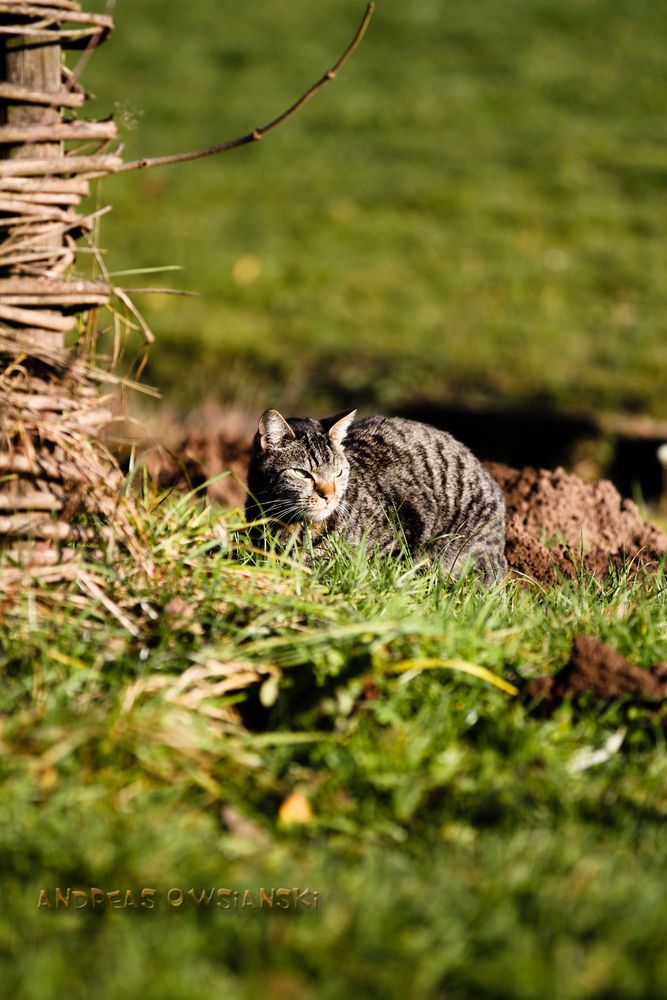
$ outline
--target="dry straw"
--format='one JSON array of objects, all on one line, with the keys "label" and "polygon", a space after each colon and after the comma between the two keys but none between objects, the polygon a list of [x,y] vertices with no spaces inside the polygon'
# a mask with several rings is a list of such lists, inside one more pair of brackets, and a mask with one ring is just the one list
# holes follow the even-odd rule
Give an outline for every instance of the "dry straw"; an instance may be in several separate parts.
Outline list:
[{"label": "dry straw", "polygon": [[127,503],[120,503],[123,478],[113,458],[97,439],[110,414],[108,400],[99,393],[99,377],[70,340],[96,321],[91,315],[108,304],[114,291],[107,280],[84,280],[75,273],[78,240],[94,238],[97,215],[82,210],[81,203],[90,193],[90,181],[117,168],[122,160],[108,150],[117,135],[113,121],[91,122],[77,117],[86,97],[74,73],[65,68],[63,54],[72,49],[90,51],[108,36],[114,23],[108,15],[83,13],[75,0],[1,0],[0,5],[0,39],[6,71],[0,85],[0,379],[0,533],[5,571],[12,575],[12,565],[36,567],[66,564],[77,556],[82,543],[97,549],[119,539],[140,554]]}]

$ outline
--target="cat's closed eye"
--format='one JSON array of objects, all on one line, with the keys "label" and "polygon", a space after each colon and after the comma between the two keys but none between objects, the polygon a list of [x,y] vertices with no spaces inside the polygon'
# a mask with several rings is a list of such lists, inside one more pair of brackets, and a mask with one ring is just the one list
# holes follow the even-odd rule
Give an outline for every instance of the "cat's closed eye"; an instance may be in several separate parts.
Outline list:
[{"label": "cat's closed eye", "polygon": [[299,468],[294,468],[289,470],[293,474],[302,479],[312,479],[312,474],[307,470]]}]

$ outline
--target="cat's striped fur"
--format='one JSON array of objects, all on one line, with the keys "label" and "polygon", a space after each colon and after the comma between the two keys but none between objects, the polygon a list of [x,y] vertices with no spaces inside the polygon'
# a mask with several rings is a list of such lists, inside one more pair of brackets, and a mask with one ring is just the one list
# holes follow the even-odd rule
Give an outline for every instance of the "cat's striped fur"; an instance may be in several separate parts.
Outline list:
[{"label": "cat's striped fur", "polygon": [[402,542],[416,555],[436,555],[449,571],[457,575],[469,560],[477,574],[487,582],[505,575],[505,504],[501,489],[468,448],[447,433],[419,422],[376,415],[355,420],[355,411],[320,421],[308,418],[284,418],[275,410],[268,410],[261,416],[249,470],[247,516],[251,521],[266,516],[286,524],[309,521],[318,533],[334,531],[346,540],[388,554],[398,551]]}]

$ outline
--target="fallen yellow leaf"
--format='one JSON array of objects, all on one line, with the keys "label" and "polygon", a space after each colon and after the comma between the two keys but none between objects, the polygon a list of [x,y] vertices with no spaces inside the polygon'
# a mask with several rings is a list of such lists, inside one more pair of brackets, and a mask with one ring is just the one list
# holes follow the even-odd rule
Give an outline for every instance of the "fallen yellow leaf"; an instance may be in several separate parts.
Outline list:
[{"label": "fallen yellow leaf", "polygon": [[303,793],[296,791],[290,794],[282,803],[279,810],[279,818],[282,823],[286,825],[305,824],[311,821],[313,815],[312,808],[309,801]]}]

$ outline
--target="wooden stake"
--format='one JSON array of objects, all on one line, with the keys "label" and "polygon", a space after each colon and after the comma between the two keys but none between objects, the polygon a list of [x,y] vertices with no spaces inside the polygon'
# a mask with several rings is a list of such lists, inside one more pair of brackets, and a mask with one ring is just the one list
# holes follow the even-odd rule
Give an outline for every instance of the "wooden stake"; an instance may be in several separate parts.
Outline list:
[{"label": "wooden stake", "polygon": [[[42,43],[39,47],[24,47],[5,43],[6,83],[32,91],[52,93],[59,93],[61,89],[62,69],[62,51],[58,40],[47,32],[38,37]],[[43,328],[50,347],[64,349],[64,335],[72,326],[72,320],[57,312],[27,313],[8,304],[0,307],[0,318],[24,324],[34,330],[35,337],[39,337],[38,326]],[[8,106],[5,115],[6,127],[20,130],[35,127],[55,127],[61,124],[60,108],[36,105],[18,104]],[[9,147],[7,154],[9,160],[16,161],[20,170],[20,161],[31,160],[45,162],[62,157],[62,142],[54,141]],[[64,246],[64,233],[54,228],[52,232],[44,233],[44,249],[62,250]]]}]

